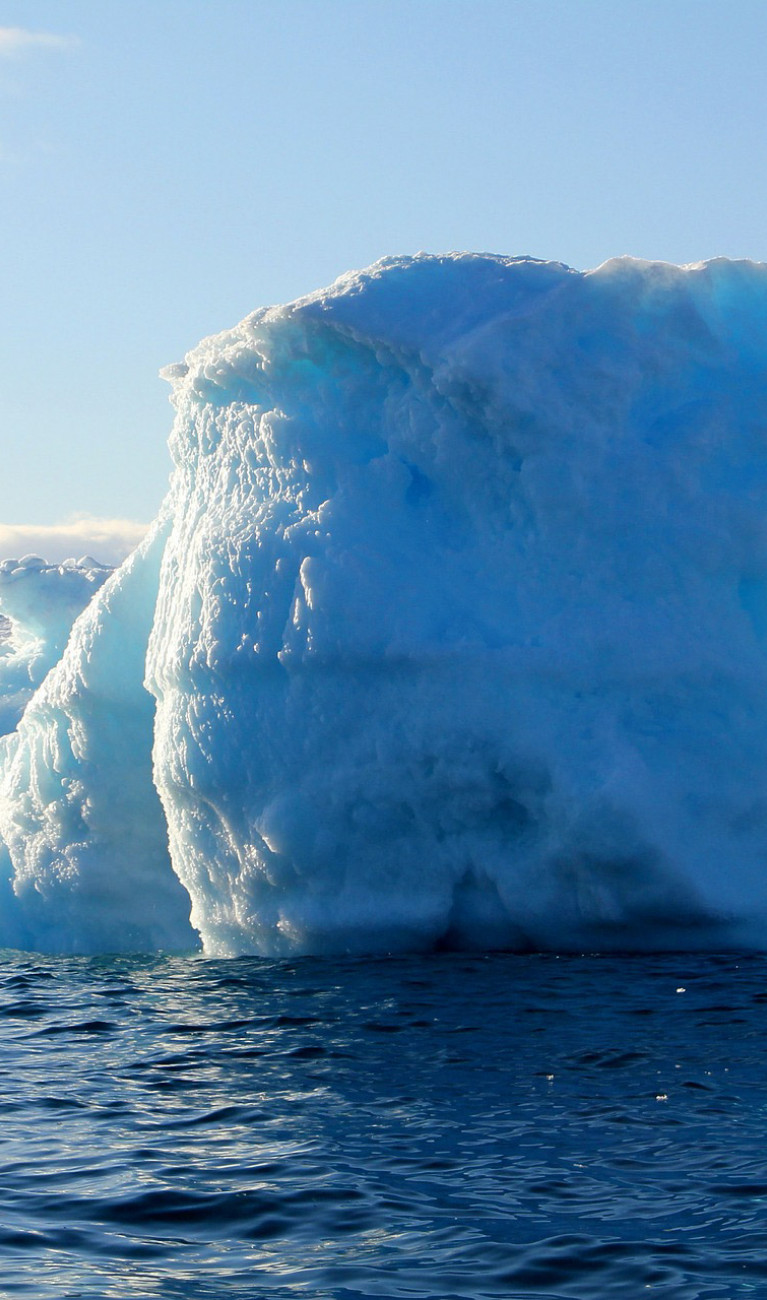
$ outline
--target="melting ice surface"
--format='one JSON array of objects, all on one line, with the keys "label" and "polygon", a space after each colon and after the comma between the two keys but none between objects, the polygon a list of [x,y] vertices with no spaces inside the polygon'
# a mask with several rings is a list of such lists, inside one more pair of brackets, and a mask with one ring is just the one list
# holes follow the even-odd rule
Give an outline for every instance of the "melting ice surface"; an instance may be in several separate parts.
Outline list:
[{"label": "melting ice surface", "polygon": [[[173,480],[158,522],[140,549],[103,583],[74,624],[68,643],[45,641],[53,665],[0,746],[4,943],[56,951],[192,949],[199,940],[209,954],[368,952],[450,946],[617,949],[767,946],[767,265],[721,260],[684,268],[620,258],[588,273],[525,258],[424,255],[386,260],[288,306],[258,311],[232,330],[203,342],[167,374],[174,385]],[[13,590],[0,575],[0,608],[14,618]],[[43,597],[48,579],[40,568],[25,579]]]}]

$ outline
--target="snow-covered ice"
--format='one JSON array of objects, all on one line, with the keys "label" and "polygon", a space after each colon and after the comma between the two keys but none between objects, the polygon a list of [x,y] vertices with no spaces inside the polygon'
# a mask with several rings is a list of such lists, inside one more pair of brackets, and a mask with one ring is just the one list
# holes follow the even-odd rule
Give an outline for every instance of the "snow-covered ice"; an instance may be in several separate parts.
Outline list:
[{"label": "snow-covered ice", "polygon": [[[152,535],[93,598],[15,731],[1,742],[0,828],[7,847],[6,942],[63,950],[194,946],[196,930],[209,953],[365,952],[450,944],[573,949],[767,945],[767,265],[720,260],[683,268],[622,258],[583,274],[557,263],[478,255],[388,259],[286,307],[265,309],[199,346],[169,371],[176,407],[171,490]],[[12,614],[0,576],[0,611]]]}]

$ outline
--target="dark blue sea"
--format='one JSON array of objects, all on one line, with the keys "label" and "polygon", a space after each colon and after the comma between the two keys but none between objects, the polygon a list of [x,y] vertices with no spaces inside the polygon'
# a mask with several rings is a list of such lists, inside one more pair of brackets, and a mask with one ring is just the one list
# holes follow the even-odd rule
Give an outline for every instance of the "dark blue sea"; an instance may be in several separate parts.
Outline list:
[{"label": "dark blue sea", "polygon": [[478,1298],[723,1300],[767,1296],[767,958],[741,955],[576,957],[448,954],[375,960],[58,959],[5,953],[0,964],[2,1040],[0,1294],[37,1300],[266,1297],[359,1298]]}]

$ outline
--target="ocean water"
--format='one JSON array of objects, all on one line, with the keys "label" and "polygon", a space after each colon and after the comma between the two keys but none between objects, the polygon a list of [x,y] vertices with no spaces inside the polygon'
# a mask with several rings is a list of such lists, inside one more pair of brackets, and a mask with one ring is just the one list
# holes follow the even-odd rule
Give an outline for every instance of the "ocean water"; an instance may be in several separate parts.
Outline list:
[{"label": "ocean water", "polygon": [[1,1074],[0,1294],[46,1300],[113,1297],[310,1297],[355,1300],[359,1297],[536,1297],[540,1300],[595,1300],[656,1295],[677,1300],[718,1300],[767,1294],[767,957],[746,955],[577,957],[445,954],[372,960],[214,961],[197,958],[64,959],[4,953],[0,964]]}]

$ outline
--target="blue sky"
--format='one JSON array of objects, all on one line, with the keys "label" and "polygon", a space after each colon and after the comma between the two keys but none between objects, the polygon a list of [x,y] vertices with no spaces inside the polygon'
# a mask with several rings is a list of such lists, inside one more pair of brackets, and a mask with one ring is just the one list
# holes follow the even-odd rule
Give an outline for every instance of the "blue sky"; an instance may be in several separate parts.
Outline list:
[{"label": "blue sky", "polygon": [[767,5],[761,0],[468,0],[11,0],[0,5],[0,213],[3,311],[0,388],[3,470],[0,485],[0,551],[51,548],[42,527],[63,524],[87,537],[91,518],[146,521],[157,511],[171,469],[165,445],[172,415],[158,371],[208,334],[229,326],[259,305],[293,298],[386,254],[462,248],[555,258],[585,269],[622,252],[685,263],[721,254],[767,260],[764,142],[767,123]]}]

